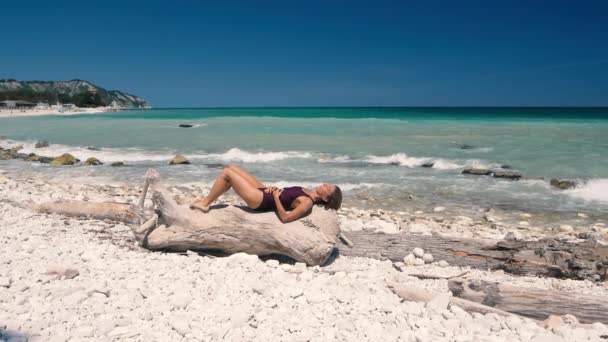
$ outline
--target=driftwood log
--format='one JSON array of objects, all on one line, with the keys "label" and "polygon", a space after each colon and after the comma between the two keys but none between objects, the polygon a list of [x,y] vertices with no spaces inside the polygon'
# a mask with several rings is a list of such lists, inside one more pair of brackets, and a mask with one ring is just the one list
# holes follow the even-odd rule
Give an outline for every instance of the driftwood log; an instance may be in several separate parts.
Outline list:
[{"label": "driftwood log", "polygon": [[[212,250],[225,253],[245,252],[251,254],[263,255],[276,254],[285,255],[309,265],[322,265],[327,261],[336,247],[340,234],[338,217],[335,211],[315,207],[302,219],[285,224],[281,223],[274,212],[257,212],[241,206],[214,206],[209,213],[192,210],[185,205],[178,205],[157,181],[158,175],[154,170],[148,170],[143,193],[137,204],[64,201],[38,204],[32,207],[38,212],[53,213],[76,217],[87,217],[105,220],[121,221],[130,225],[136,238],[143,247],[152,250],[184,251],[191,250]],[[149,186],[152,190],[153,211],[145,211],[143,207]]]},{"label": "driftwood log", "polygon": [[505,284],[476,280],[461,279],[453,279],[448,282],[450,290],[454,296],[470,302],[475,302],[496,309],[539,320],[543,320],[552,315],[560,316],[567,314],[574,314],[581,323],[588,323],[601,322],[608,325],[608,298],[591,296],[555,290],[538,289],[518,287],[510,284]]},{"label": "driftwood log", "polygon": [[[398,296],[407,301],[420,302],[427,303],[437,297],[438,293],[433,292],[411,286],[407,286],[391,283],[387,286]],[[493,313],[498,315],[507,317],[509,316],[513,316],[514,314],[489,306],[465,299],[455,297],[450,298],[449,305],[454,305],[459,307],[469,313],[479,313],[484,314]]]},{"label": "driftwood log", "polygon": [[355,245],[351,248],[339,244],[340,255],[353,256],[363,256],[381,259],[389,259],[393,261],[400,261],[415,248],[419,247],[432,254],[435,260],[445,260],[452,265],[467,266],[478,269],[502,270],[512,274],[577,279],[588,279],[593,281],[606,280],[606,269],[608,265],[608,247],[593,240],[588,240],[578,243],[572,243],[551,239],[544,239],[537,241],[524,241],[516,240],[485,243],[477,240],[472,240],[441,237],[437,235],[427,236],[404,234],[385,234],[366,231],[352,231],[347,234]]}]

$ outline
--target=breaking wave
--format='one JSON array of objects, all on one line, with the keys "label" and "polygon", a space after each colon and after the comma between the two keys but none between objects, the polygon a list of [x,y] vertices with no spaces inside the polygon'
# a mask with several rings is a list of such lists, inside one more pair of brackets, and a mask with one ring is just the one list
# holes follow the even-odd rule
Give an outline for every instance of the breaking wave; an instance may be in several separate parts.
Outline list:
[{"label": "breaking wave", "polygon": [[589,201],[597,201],[608,202],[608,179],[604,178],[594,179],[588,181],[582,185],[571,190],[564,191],[565,193],[571,196]]}]

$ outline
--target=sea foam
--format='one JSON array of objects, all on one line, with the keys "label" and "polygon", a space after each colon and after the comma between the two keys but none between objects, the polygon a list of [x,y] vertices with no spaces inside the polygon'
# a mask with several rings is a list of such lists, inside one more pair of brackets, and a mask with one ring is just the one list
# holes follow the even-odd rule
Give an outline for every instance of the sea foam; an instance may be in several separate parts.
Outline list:
[{"label": "sea foam", "polygon": [[597,201],[608,202],[608,179],[604,178],[594,179],[588,181],[582,185],[571,190],[564,191],[565,193],[571,196],[589,201]]}]

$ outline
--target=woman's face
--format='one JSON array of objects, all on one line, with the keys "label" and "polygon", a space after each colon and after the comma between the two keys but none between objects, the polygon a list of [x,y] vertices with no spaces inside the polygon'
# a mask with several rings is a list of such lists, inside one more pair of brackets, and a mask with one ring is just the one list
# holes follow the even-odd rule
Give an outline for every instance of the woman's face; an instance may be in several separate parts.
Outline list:
[{"label": "woman's face", "polygon": [[315,190],[317,194],[321,196],[324,201],[327,201],[329,198],[334,192],[336,188],[336,186],[332,184],[322,184],[317,186]]}]

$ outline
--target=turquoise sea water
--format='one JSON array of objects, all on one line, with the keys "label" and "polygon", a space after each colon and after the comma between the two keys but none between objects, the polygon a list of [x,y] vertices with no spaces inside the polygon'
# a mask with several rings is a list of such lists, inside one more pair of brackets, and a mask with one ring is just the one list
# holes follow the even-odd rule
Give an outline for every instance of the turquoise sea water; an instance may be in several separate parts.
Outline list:
[{"label": "turquoise sea water", "polygon": [[[413,194],[428,206],[446,204],[475,207],[505,207],[552,212],[579,211],[608,214],[608,108],[243,108],[202,109],[158,109],[142,111],[128,111],[94,115],[29,117],[0,119],[0,135],[8,136],[11,140],[0,145],[25,144],[25,151],[52,156],[68,152],[83,160],[93,155],[107,164],[100,167],[53,168],[47,165],[17,161],[0,161],[0,168],[13,172],[70,178],[89,176],[128,182],[139,181],[146,168],[155,166],[171,182],[193,182],[210,183],[218,172],[214,164],[236,163],[251,171],[267,184],[301,184],[308,186],[323,182],[337,183],[346,190],[346,203],[396,209],[406,205],[408,194]],[[501,168],[507,166],[522,173],[527,179],[516,181],[461,175],[465,167]],[[548,186],[549,178],[573,179],[581,185],[571,191],[558,191]],[[193,164],[186,166],[167,166],[168,160],[177,152],[184,154]],[[36,151],[32,146],[38,139],[51,141],[51,148]],[[108,163],[121,161],[133,166],[126,168],[111,168]],[[426,162],[434,162],[434,168],[419,167]],[[177,128],[182,123],[196,125],[192,128]],[[100,147],[101,151],[87,151],[86,146]]]}]

